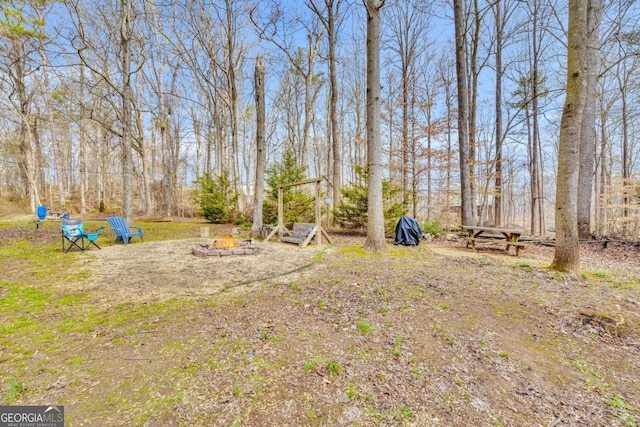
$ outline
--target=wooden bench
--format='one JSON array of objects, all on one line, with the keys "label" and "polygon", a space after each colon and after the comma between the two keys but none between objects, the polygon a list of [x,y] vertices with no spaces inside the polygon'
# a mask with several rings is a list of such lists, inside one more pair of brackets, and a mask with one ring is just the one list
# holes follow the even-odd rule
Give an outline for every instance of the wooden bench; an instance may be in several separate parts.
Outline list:
[{"label": "wooden bench", "polygon": [[476,243],[488,243],[500,245],[506,245],[506,250],[508,251],[510,246],[515,246],[516,256],[519,256],[520,250],[524,248],[530,244],[517,241],[519,242],[511,242],[507,241],[504,237],[500,236],[490,237],[490,236],[473,238],[475,237],[464,237],[464,239],[467,243],[467,249],[470,245],[475,252],[476,246],[475,248]]},{"label": "wooden bench", "polygon": [[291,234],[281,236],[280,239],[282,242],[295,243],[299,245],[302,245],[308,237],[310,233],[314,230],[316,224],[312,223],[294,223],[293,228],[290,233]]}]

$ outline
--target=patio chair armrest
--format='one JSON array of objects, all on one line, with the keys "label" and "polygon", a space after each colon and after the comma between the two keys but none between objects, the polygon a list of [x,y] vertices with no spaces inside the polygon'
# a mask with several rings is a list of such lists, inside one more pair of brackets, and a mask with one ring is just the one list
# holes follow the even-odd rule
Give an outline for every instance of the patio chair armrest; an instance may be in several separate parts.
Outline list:
[{"label": "patio chair armrest", "polygon": [[91,239],[94,239],[101,235],[103,231],[106,227],[104,226],[103,226],[91,231],[84,231],[85,238],[86,237],[87,237]]}]

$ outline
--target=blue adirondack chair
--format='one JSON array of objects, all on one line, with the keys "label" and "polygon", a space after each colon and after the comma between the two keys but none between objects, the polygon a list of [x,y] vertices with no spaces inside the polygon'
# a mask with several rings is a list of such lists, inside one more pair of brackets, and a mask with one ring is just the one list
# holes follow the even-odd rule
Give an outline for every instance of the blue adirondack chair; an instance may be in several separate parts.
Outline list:
[{"label": "blue adirondack chair", "polygon": [[62,249],[64,253],[69,252],[73,247],[83,252],[93,246],[101,249],[99,245],[95,242],[100,235],[105,227],[103,226],[93,231],[84,231],[82,220],[76,220],[62,219],[61,225],[62,243]]},{"label": "blue adirondack chair", "polygon": [[116,243],[121,240],[123,241],[124,245],[127,245],[133,237],[140,237],[143,242],[143,234],[142,227],[136,226],[128,226],[125,219],[122,217],[108,217],[108,222],[116,234]]}]

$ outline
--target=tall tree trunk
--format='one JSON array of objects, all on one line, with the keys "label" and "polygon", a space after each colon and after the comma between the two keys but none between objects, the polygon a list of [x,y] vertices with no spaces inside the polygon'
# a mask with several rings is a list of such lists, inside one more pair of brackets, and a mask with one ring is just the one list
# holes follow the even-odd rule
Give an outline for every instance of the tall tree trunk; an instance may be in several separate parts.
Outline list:
[{"label": "tall tree trunk", "polygon": [[[235,40],[236,34],[234,28],[234,11],[231,6],[232,0],[225,0],[226,24],[226,33],[227,41],[226,45],[227,67],[226,71],[227,83],[229,91],[229,108],[230,120],[231,140],[230,173],[234,190],[238,195],[239,191],[239,164],[238,160],[239,152],[239,146],[238,105],[238,94],[236,74],[236,61]],[[238,208],[237,203],[236,199],[236,208]]]},{"label": "tall tree trunk", "polygon": [[265,76],[264,59],[262,55],[258,55],[256,59],[256,63],[254,75],[254,84],[256,107],[256,163],[253,208],[253,230],[254,234],[258,234],[263,224],[264,181],[264,174],[266,161],[265,138]]},{"label": "tall tree trunk", "polygon": [[304,109],[305,115],[303,125],[303,132],[302,151],[300,154],[301,166],[305,168],[305,174],[308,170],[309,166],[309,155],[311,136],[311,131],[313,120],[313,109],[317,95],[317,91],[315,90],[314,77],[315,62],[318,51],[318,45],[319,39],[316,34],[309,33],[307,36],[308,42],[308,68],[304,74],[305,80],[305,90]]},{"label": "tall tree trunk", "polygon": [[80,212],[82,215],[86,214],[87,168],[86,143],[87,139],[86,120],[86,110],[84,90],[85,90],[85,66],[80,63],[80,91],[79,95],[80,101],[79,133],[78,150],[79,162],[80,184],[79,188],[80,196]]},{"label": "tall tree trunk", "polygon": [[[411,124],[410,128],[411,130],[410,134],[411,162],[411,200],[412,214],[413,218],[418,218],[419,193],[420,185],[420,169],[418,156],[416,128],[416,122],[415,118],[416,112],[416,104],[417,100],[415,94],[415,87],[412,92],[411,101]],[[412,75],[412,79],[416,79],[416,75]]]},{"label": "tall tree trunk", "polygon": [[[482,22],[481,16],[482,14],[479,8],[478,0],[473,0],[473,31],[471,36],[470,45],[471,49],[469,61],[468,80],[466,84],[468,92],[468,100],[466,114],[468,123],[467,127],[470,176],[469,182],[470,188],[470,198],[472,205],[471,213],[473,222],[476,222],[478,218],[478,212],[477,205],[478,201],[476,185],[476,177],[478,176],[477,159],[478,144],[477,127],[478,103],[478,86],[480,73],[483,67],[478,68],[478,56],[480,44],[480,34]],[[466,41],[467,36],[465,33],[463,37]]]},{"label": "tall tree trunk", "polygon": [[[135,117],[138,137],[135,144],[134,149],[140,156],[142,170],[141,171],[141,189],[140,193],[142,201],[140,205],[143,212],[147,214],[154,212],[152,201],[150,183],[150,162],[148,154],[147,145],[144,138],[144,134],[143,115],[140,109],[136,107]],[[142,89],[140,93],[145,93]]]},{"label": "tall tree trunk", "polygon": [[427,193],[427,208],[426,217],[429,222],[432,222],[433,186],[433,163],[432,156],[433,134],[434,133],[433,128],[434,125],[432,116],[433,112],[433,107],[432,96],[434,96],[428,88],[427,91],[427,102],[425,114],[426,114],[427,134],[426,136],[427,140]]},{"label": "tall tree trunk", "polygon": [[215,129],[214,139],[215,143],[214,156],[212,159],[216,176],[220,176],[228,171],[228,157],[225,152],[225,142],[224,119],[224,115],[222,111],[220,97],[216,96],[213,101],[213,118]]},{"label": "tall tree trunk", "polygon": [[121,26],[120,33],[122,89],[122,160],[123,164],[122,168],[123,178],[123,207],[124,215],[128,223],[131,223],[133,219],[133,187],[132,124],[132,99],[131,76],[131,0],[120,0],[120,22]]},{"label": "tall tree trunk", "polygon": [[539,59],[538,33],[539,29],[538,18],[539,3],[535,1],[533,19],[532,54],[531,96],[532,111],[531,115],[532,123],[531,150],[531,235],[542,235],[541,224],[540,205],[542,201],[540,188],[542,181],[540,177],[541,173],[539,155],[540,151],[539,146],[540,139],[539,134]]},{"label": "tall tree trunk", "polygon": [[380,135],[380,123],[381,117],[380,94],[381,90],[380,79],[380,11],[384,4],[385,0],[364,0],[367,13],[367,113],[366,121],[367,131],[367,164],[368,196],[368,217],[367,238],[364,245],[364,249],[370,251],[387,251],[385,237],[382,181],[382,145]]},{"label": "tall tree trunk", "polygon": [[460,175],[461,189],[460,193],[462,214],[461,219],[463,225],[472,225],[474,217],[475,203],[472,196],[470,159],[468,101],[467,85],[465,29],[463,17],[462,4],[463,0],[454,0],[454,12],[456,55],[456,69],[458,88],[457,87],[458,110],[458,132]]},{"label": "tall tree trunk", "polygon": [[626,220],[629,216],[629,207],[630,199],[629,195],[630,189],[630,174],[631,154],[630,149],[629,126],[628,89],[628,78],[626,75],[624,81],[620,81],[621,108],[622,130],[622,147],[621,160],[622,166],[621,170],[622,174],[621,178],[622,180],[623,210],[622,214],[623,218],[622,225],[622,232],[626,237],[627,227],[627,222]]},{"label": "tall tree trunk", "polygon": [[35,213],[37,206],[41,204],[39,196],[36,175],[36,151],[34,147],[32,124],[31,125],[30,100],[27,92],[26,79],[26,64],[25,51],[23,41],[19,38],[15,38],[11,40],[12,48],[9,54],[12,58],[13,69],[11,75],[17,98],[20,118],[19,135],[20,163],[20,172],[26,195],[30,204],[31,212]]},{"label": "tall tree trunk", "polygon": [[[329,61],[330,83],[330,112],[331,134],[331,142],[333,159],[332,194],[332,205],[334,208],[338,206],[341,199],[341,195],[340,191],[342,178],[342,166],[341,147],[339,135],[339,123],[337,115],[338,101],[338,88],[336,64],[337,60],[336,54],[337,34],[336,22],[338,10],[334,11],[334,1],[332,0],[327,2],[328,15],[327,20],[329,44]],[[338,9],[342,1],[337,1],[337,9]]]},{"label": "tall tree trunk", "polygon": [[453,121],[453,105],[451,89],[452,79],[447,71],[450,69],[448,66],[442,65],[441,77],[445,92],[446,118],[446,149],[445,168],[446,172],[445,185],[445,205],[448,213],[451,207],[451,189],[452,155],[452,149],[453,143],[452,139]]},{"label": "tall tree trunk", "polygon": [[502,58],[503,36],[503,27],[504,23],[502,13],[501,4],[501,0],[496,0],[494,7],[496,30],[495,72],[496,76],[495,107],[495,142],[496,146],[495,167],[495,181],[494,210],[494,224],[499,227],[502,223],[502,148],[503,144],[502,125],[502,81],[503,73]]},{"label": "tall tree trunk", "polygon": [[597,235],[601,237],[605,236],[607,232],[607,178],[609,175],[607,165],[608,133],[607,127],[608,113],[601,99],[600,108],[600,140],[599,165],[599,182],[596,207],[596,225]]},{"label": "tall tree trunk", "polygon": [[193,126],[194,136],[196,140],[196,147],[195,170],[195,177],[198,178],[202,175],[202,159],[203,155],[202,151],[203,147],[203,122],[200,118],[199,108],[192,108],[190,111],[190,117],[193,122]]},{"label": "tall tree trunk", "polygon": [[578,272],[580,265],[578,229],[577,224],[577,201],[580,137],[582,118],[586,96],[586,74],[587,8],[584,0],[569,0],[568,62],[567,67],[567,82],[566,97],[561,122],[559,147],[555,219],[556,224],[556,243],[554,257],[550,268],[557,270]]},{"label": "tall tree trunk", "polygon": [[599,57],[600,47],[599,32],[603,9],[603,0],[589,0],[587,11],[587,66],[586,81],[587,89],[584,114],[581,130],[580,161],[578,192],[578,230],[580,239],[589,239],[591,234],[591,203],[593,194],[596,142],[596,111]]},{"label": "tall tree trunk", "polygon": [[323,13],[314,0],[309,0],[307,4],[310,8],[318,17],[323,24],[327,34],[329,53],[328,59],[329,65],[330,94],[329,99],[329,118],[328,129],[330,129],[331,140],[330,144],[331,160],[327,165],[327,171],[332,170],[332,203],[334,207],[339,205],[341,196],[340,191],[342,176],[342,169],[341,146],[339,138],[339,123],[337,115],[338,89],[337,74],[336,65],[337,61],[336,52],[337,36],[340,7],[344,0],[324,0],[324,8],[326,11],[326,15]]},{"label": "tall tree trunk", "polygon": [[406,212],[408,207],[409,191],[409,181],[408,177],[409,167],[409,111],[409,82],[408,69],[409,65],[404,63],[407,58],[401,58],[402,66],[401,75],[402,73],[401,92],[401,106],[402,110],[401,117],[402,124],[401,147],[401,163],[400,167],[401,171],[401,201],[404,213]]}]

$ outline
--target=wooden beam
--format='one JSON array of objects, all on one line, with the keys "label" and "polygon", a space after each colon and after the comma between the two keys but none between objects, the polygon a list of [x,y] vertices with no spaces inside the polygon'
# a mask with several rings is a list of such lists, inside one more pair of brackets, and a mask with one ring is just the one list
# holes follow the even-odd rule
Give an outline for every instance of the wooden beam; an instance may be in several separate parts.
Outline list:
[{"label": "wooden beam", "polygon": [[316,245],[321,245],[322,241],[322,235],[319,231],[321,228],[321,199],[320,195],[321,191],[321,180],[316,182],[315,201],[315,224],[316,224],[315,228],[317,236],[316,237]]},{"label": "wooden beam", "polygon": [[333,243],[330,237],[324,228],[320,227],[321,234],[323,234],[326,239],[327,240],[329,244],[333,244]]},{"label": "wooden beam", "polygon": [[277,231],[278,233],[278,228],[276,227],[274,227],[264,240],[264,242],[266,242],[270,240],[276,233]]},{"label": "wooden beam", "polygon": [[[308,245],[312,238],[317,234],[319,234],[318,228],[319,227],[315,226],[305,239],[304,241],[300,243],[300,247],[303,248],[307,245]],[[318,240],[317,238],[316,241]]]},{"label": "wooden beam", "polygon": [[277,227],[279,231],[280,234],[282,232],[280,231],[284,228],[283,211],[283,191],[282,187],[278,187],[278,222]]},{"label": "wooden beam", "polygon": [[297,186],[316,182],[320,182],[324,179],[326,179],[324,177],[320,177],[318,178],[314,178],[301,181],[295,183],[285,184],[279,185],[278,188],[285,188]]}]

